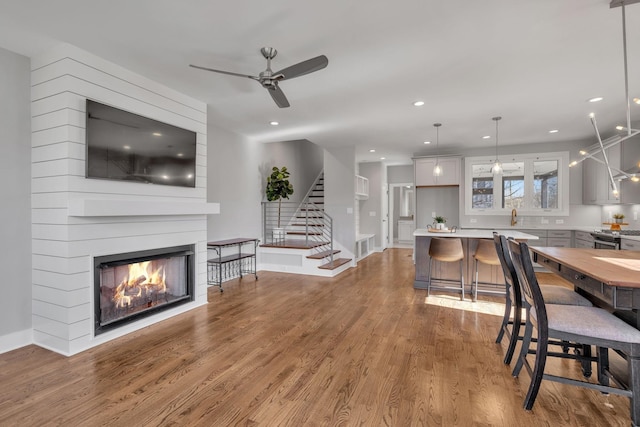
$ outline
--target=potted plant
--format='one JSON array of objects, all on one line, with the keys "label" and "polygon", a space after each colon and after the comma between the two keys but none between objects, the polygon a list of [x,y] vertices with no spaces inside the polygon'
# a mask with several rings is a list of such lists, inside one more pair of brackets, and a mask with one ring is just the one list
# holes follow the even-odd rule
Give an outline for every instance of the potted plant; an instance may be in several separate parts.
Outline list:
[{"label": "potted plant", "polygon": [[278,215],[277,226],[273,231],[274,238],[280,239],[284,238],[284,231],[281,227],[281,203],[282,199],[289,199],[289,197],[294,191],[292,185],[289,181],[290,174],[286,167],[279,168],[277,167],[272,167],[272,173],[267,178],[266,192],[267,200],[270,201],[278,201]]},{"label": "potted plant", "polygon": [[434,224],[436,229],[441,230],[445,228],[446,218],[438,215],[434,217]]},{"label": "potted plant", "polygon": [[622,223],[624,218],[625,218],[625,215],[621,213],[616,213],[612,215],[615,221],[615,223]]}]

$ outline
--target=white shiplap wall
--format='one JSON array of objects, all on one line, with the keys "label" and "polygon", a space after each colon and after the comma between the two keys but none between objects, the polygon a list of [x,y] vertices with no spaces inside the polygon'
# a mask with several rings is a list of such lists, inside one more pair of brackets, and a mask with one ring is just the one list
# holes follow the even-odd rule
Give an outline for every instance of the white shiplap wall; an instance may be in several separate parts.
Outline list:
[{"label": "white shiplap wall", "polygon": [[[68,209],[69,205],[84,200],[108,200],[120,205],[133,201],[163,202],[172,207],[192,202],[200,206],[206,203],[206,138],[207,121],[206,104],[186,96],[71,45],[63,44],[32,60],[31,88],[32,116],[32,231],[33,333],[34,343],[60,353],[70,355],[206,303],[206,261],[207,217],[204,212],[184,215],[143,215],[134,211],[130,215],[72,216]],[[187,188],[90,179],[85,179],[85,102],[87,98],[157,120],[197,132],[197,155],[196,188]],[[179,245],[196,244],[196,300],[189,304],[161,313],[99,336],[93,337],[93,257],[111,254]]]}]

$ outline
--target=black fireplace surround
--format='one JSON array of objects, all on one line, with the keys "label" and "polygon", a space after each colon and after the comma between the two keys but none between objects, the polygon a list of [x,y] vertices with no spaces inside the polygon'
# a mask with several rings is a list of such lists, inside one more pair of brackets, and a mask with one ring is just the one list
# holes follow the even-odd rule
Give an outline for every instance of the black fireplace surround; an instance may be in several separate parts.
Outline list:
[{"label": "black fireplace surround", "polygon": [[112,330],[156,313],[194,300],[195,278],[195,268],[194,245],[184,245],[171,247],[94,257],[94,306],[95,312],[94,331],[96,335]]}]

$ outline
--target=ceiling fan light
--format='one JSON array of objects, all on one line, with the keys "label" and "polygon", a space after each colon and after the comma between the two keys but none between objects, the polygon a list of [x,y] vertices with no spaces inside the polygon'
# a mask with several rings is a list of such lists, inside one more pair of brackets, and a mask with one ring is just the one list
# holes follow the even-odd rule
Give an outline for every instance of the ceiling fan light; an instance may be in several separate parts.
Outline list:
[{"label": "ceiling fan light", "polygon": [[639,105],[640,105],[640,98],[634,98],[633,101],[635,103]]},{"label": "ceiling fan light", "polygon": [[640,181],[640,177],[636,176],[637,175],[632,175],[630,178],[630,180],[634,182],[638,182]]}]

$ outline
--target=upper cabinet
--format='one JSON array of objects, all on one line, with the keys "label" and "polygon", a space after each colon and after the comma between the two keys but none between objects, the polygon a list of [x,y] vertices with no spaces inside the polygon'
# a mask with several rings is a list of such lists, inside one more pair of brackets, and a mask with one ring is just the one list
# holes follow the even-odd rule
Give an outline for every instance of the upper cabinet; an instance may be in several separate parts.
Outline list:
[{"label": "upper cabinet", "polygon": [[[436,186],[454,186],[460,184],[461,159],[458,157],[431,157],[427,158],[418,158],[414,159],[415,183],[415,187]],[[442,169],[442,174],[439,176],[434,176],[433,172],[436,165],[436,160]]]},{"label": "upper cabinet", "polygon": [[361,200],[368,199],[369,195],[369,184],[368,179],[362,176],[356,175],[355,179],[356,195],[356,199]]},{"label": "upper cabinet", "polygon": [[[640,136],[636,136],[622,143],[621,168],[627,172],[634,173],[638,171],[640,166]],[[640,204],[640,182],[635,182],[629,179],[625,179],[620,184],[620,192],[621,202],[627,204]]]},{"label": "upper cabinet", "polygon": [[495,157],[471,157],[465,158],[464,202],[466,215],[511,215],[513,210],[523,215],[567,216],[569,212],[569,152],[560,152],[556,153],[537,153],[500,156],[503,173],[495,175],[491,172],[495,161]]},{"label": "upper cabinet", "polygon": [[[621,199],[614,196],[606,165],[595,160],[591,159],[587,159],[582,162],[583,172],[583,204],[595,204],[599,205],[620,203]],[[620,169],[621,163],[621,146],[618,144],[606,150],[608,159],[614,176],[617,174],[616,169]],[[621,182],[615,182],[621,195],[625,193],[621,189]]]}]

